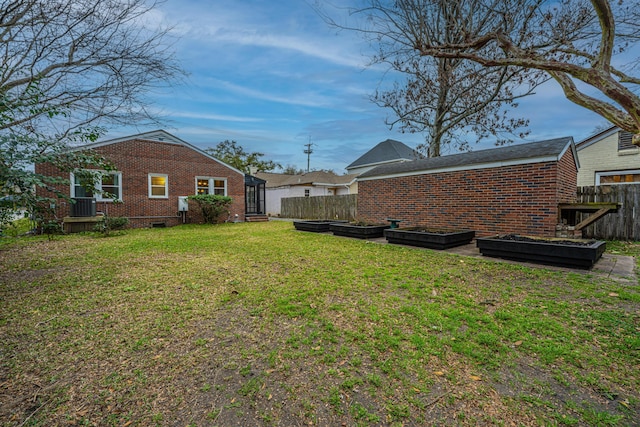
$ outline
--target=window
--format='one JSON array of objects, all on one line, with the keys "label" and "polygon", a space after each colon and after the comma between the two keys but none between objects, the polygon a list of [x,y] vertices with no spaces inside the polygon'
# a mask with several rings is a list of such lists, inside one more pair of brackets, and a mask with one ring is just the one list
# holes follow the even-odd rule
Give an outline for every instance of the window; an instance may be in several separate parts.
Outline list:
[{"label": "window", "polygon": [[226,196],[227,194],[227,185],[226,179],[222,178],[202,177],[196,177],[196,194],[212,194]]},{"label": "window", "polygon": [[628,170],[624,171],[604,172],[596,172],[596,185],[608,185],[623,184],[640,183],[640,170]]},{"label": "window", "polygon": [[122,199],[122,176],[121,172],[111,172],[95,171],[103,174],[101,180],[92,186],[92,179],[84,174],[81,173],[71,174],[71,197],[77,198],[84,197],[95,197],[97,201],[113,201]]},{"label": "window", "polygon": [[164,174],[148,174],[149,192],[149,198],[168,198],[168,175]]},{"label": "window", "polygon": [[309,189],[305,189],[304,191],[305,193],[305,197],[309,197],[310,195],[310,191]]}]

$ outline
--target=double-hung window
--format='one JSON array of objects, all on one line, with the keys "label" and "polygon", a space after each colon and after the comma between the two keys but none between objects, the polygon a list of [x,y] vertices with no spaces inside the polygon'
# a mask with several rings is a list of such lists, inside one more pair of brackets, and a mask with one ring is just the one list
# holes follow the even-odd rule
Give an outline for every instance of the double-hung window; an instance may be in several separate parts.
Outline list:
[{"label": "double-hung window", "polygon": [[227,194],[227,181],[225,178],[203,177],[196,177],[196,194],[212,194],[226,196]]},{"label": "double-hung window", "polygon": [[148,176],[148,192],[149,198],[168,198],[168,175],[164,174],[160,174],[150,173]]},{"label": "double-hung window", "polygon": [[[82,171],[85,173],[72,173],[70,178],[71,184],[71,198],[91,197],[101,202],[118,200],[122,200],[122,172]],[[92,173],[100,173],[102,177],[97,180],[93,178]]]}]

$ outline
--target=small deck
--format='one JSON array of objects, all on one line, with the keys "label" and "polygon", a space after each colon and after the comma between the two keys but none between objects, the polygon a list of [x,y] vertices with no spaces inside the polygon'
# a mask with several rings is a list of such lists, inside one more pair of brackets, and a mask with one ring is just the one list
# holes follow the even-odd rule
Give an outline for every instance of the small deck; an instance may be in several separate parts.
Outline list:
[{"label": "small deck", "polygon": [[[558,224],[565,222],[574,224],[574,231],[580,231],[589,225],[593,223],[605,215],[611,212],[615,212],[619,209],[620,205],[619,203],[613,203],[609,202],[605,203],[591,202],[593,203],[576,203],[558,204]],[[583,212],[592,213],[588,217],[576,224],[576,213]]]},{"label": "small deck", "polygon": [[104,220],[104,215],[97,215],[95,216],[74,217],[68,216],[63,218],[63,228],[66,233],[76,233],[80,232],[93,231],[96,225]]}]

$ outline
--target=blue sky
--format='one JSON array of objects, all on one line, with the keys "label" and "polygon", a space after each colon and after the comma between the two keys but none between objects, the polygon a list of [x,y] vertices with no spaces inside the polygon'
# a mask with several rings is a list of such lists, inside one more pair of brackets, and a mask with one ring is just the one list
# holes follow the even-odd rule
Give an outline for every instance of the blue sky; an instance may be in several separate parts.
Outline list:
[{"label": "blue sky", "polygon": [[[211,147],[226,139],[237,141],[245,150],[263,152],[265,159],[306,169],[308,157],[302,152],[308,142],[314,143],[309,165],[312,169],[330,169],[343,174],[346,166],[379,142],[391,137],[413,147],[424,141],[421,134],[403,134],[385,125],[385,120],[392,112],[372,104],[369,97],[381,83],[386,84],[384,68],[367,66],[371,48],[358,34],[329,28],[305,0],[168,0],[150,15],[150,19],[172,26],[178,60],[189,75],[180,83],[152,94],[152,107],[161,119],[163,129],[201,148]],[[572,135],[577,142],[592,134],[596,126],[606,123],[602,118],[567,101],[558,87],[551,82],[537,89],[537,94],[522,101],[516,113],[530,119],[531,133],[526,142]],[[149,128],[111,128],[105,138],[114,138],[159,128],[154,126]],[[480,145],[472,145],[473,149],[491,148],[491,141]],[[333,17],[345,12],[332,9]]]}]

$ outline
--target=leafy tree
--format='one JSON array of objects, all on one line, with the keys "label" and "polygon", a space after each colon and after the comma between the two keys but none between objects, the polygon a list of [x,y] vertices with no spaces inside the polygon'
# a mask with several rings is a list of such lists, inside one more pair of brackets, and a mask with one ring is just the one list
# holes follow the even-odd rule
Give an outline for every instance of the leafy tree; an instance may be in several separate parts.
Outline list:
[{"label": "leafy tree", "polygon": [[[517,98],[531,94],[536,85],[545,80],[518,67],[490,68],[462,59],[424,56],[416,55],[415,51],[404,48],[401,40],[374,37],[373,41],[379,50],[373,61],[390,65],[391,69],[407,77],[402,83],[395,82],[391,90],[377,91],[372,99],[377,104],[392,110],[396,117],[386,122],[392,127],[398,123],[403,131],[426,133],[426,142],[417,147],[417,151],[430,157],[440,156],[443,147],[448,145],[460,150],[468,149],[470,140],[479,141],[491,136],[498,146],[513,141],[513,135],[523,139],[528,133],[528,120],[510,117],[508,112],[517,106]],[[428,24],[422,30],[441,43],[460,43],[465,35],[456,31],[453,24],[458,14],[463,13],[466,20],[476,20],[488,26],[491,22],[487,12],[474,9],[457,11],[455,2],[432,2],[419,11]],[[416,12],[405,2],[396,2],[393,11],[397,14],[392,21],[394,26],[400,27],[415,17]],[[388,78],[398,73],[387,73]],[[477,30],[483,29],[481,24]]]},{"label": "leafy tree", "polygon": [[286,167],[282,168],[282,173],[286,175],[301,175],[305,173],[304,169],[297,168],[295,165],[287,164]]},{"label": "leafy tree", "polygon": [[[416,56],[470,61],[487,68],[502,68],[517,67],[540,73],[556,81],[563,90],[567,99],[602,116],[622,129],[634,134],[634,143],[640,146],[640,97],[637,93],[640,78],[633,75],[638,59],[626,66],[614,61],[615,55],[631,51],[640,41],[640,4],[637,0],[612,2],[605,0],[562,0],[556,1],[530,0],[401,0],[390,2],[379,0],[366,0],[367,7],[358,10],[367,15],[369,24],[364,31],[384,43],[388,43]],[[433,30],[430,20],[433,9],[441,7],[445,2],[451,9],[449,27],[461,38],[443,39]]]},{"label": "leafy tree", "polygon": [[235,168],[245,173],[250,173],[253,167],[257,171],[267,172],[281,167],[281,165],[270,160],[260,160],[265,154],[258,152],[248,153],[235,141],[226,140],[219,143],[214,147],[205,149],[205,152]]},{"label": "leafy tree", "polygon": [[[74,151],[69,149],[69,143],[84,143],[93,141],[100,135],[93,130],[76,131],[63,139],[53,138],[38,134],[22,135],[11,132],[0,133],[0,196],[12,204],[0,204],[0,210],[5,213],[0,215],[0,219],[10,220],[9,213],[23,207],[39,221],[51,214],[49,207],[60,198],[68,199],[69,195],[58,190],[58,185],[69,184],[69,180],[37,173],[33,168],[34,163],[49,163],[63,171],[70,172],[74,171],[82,177],[87,186],[92,187],[102,178],[102,172],[91,173],[82,169],[87,168],[94,168],[101,171],[109,171],[115,169],[110,162],[91,150],[82,150]],[[49,196],[43,196],[34,191],[37,187],[49,192]]]}]

